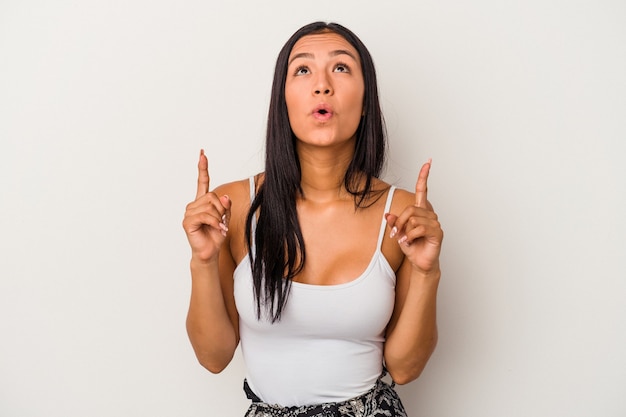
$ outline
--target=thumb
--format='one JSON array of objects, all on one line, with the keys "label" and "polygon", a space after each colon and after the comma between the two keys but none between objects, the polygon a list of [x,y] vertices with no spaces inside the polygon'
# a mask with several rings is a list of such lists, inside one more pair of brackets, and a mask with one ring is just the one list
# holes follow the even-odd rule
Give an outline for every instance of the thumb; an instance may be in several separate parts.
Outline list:
[{"label": "thumb", "polygon": [[220,197],[220,201],[225,209],[229,211],[232,203],[229,196],[228,195],[224,195]]},{"label": "thumb", "polygon": [[231,201],[229,196],[228,195],[224,195],[220,197],[220,202],[225,209],[225,212],[222,217],[222,221],[224,225],[228,226],[230,219],[231,215],[231,211],[232,201]]},{"label": "thumb", "polygon": [[391,228],[393,228],[398,217],[398,216],[395,215],[390,213],[386,213],[385,216],[386,221],[388,226]]}]

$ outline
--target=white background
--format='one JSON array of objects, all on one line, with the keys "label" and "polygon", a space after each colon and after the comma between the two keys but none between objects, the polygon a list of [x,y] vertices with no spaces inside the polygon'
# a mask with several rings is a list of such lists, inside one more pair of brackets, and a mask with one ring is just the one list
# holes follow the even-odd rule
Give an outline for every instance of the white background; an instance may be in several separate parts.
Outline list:
[{"label": "white background", "polygon": [[262,169],[264,132],[274,60],[281,46],[298,27],[315,20],[338,21],[355,31],[369,48],[376,62],[390,139],[387,180],[411,190],[421,163],[433,157],[429,196],[438,211],[446,233],[439,309],[440,345],[420,379],[398,389],[412,417],[626,416],[626,242],[626,4],[622,1],[533,0],[419,1],[216,2],[195,0],[54,1],[0,0],[0,416],[242,416],[247,404],[241,389],[244,368],[239,355],[224,373],[214,376],[198,366],[183,328],[191,282],[188,271],[189,251],[181,225],[185,205],[194,197],[197,153],[202,146],[208,153],[213,185],[246,177]]}]

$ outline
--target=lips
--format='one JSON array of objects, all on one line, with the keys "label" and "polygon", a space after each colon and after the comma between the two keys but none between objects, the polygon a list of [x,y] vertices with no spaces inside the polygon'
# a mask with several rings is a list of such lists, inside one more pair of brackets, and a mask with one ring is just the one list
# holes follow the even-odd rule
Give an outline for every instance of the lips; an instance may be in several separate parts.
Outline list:
[{"label": "lips", "polygon": [[328,121],[333,115],[333,112],[332,107],[326,104],[320,104],[314,108],[312,114],[315,119],[322,122]]}]

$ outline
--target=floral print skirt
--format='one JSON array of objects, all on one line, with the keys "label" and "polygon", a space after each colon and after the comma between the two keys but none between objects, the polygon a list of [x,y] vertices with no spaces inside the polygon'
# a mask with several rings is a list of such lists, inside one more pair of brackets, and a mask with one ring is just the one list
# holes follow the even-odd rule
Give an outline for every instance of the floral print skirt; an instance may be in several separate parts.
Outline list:
[{"label": "floral print skirt", "polygon": [[248,398],[253,401],[244,417],[383,417],[408,417],[397,393],[394,389],[394,384],[390,385],[383,381],[381,376],[371,390],[364,394],[349,400],[337,403],[327,403],[314,405],[286,407],[264,403],[251,390],[246,381],[244,381],[244,390]]}]

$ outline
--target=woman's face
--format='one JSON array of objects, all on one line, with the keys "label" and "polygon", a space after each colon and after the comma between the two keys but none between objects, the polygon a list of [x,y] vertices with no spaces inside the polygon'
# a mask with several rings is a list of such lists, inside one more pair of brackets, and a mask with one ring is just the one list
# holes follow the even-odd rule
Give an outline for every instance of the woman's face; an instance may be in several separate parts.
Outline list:
[{"label": "woman's face", "polygon": [[290,52],[285,89],[285,96],[291,128],[301,143],[318,146],[330,146],[353,141],[363,112],[364,84],[359,55],[355,48],[341,36],[332,32],[304,36],[298,40]]}]

